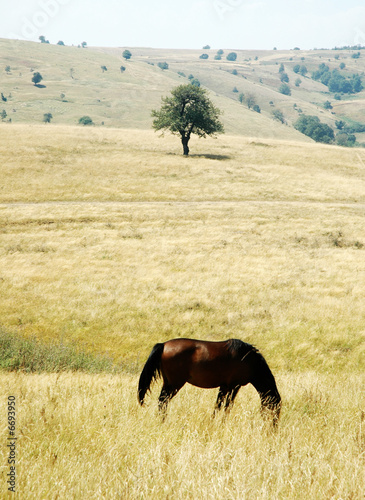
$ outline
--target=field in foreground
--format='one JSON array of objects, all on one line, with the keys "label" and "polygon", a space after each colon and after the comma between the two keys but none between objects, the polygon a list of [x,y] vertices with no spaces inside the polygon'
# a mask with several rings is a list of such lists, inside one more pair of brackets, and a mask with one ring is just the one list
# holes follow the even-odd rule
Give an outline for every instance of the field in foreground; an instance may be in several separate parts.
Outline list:
[{"label": "field in foreground", "polygon": [[[137,378],[133,376],[68,374],[46,375],[1,374],[0,379],[2,408],[1,419],[5,424],[4,406],[9,393],[16,396],[17,420],[17,493],[14,498],[25,499],[157,499],[275,500],[284,499],[363,499],[365,488],[365,455],[364,378],[356,375],[340,378],[335,375],[296,375],[287,373],[278,377],[278,384],[285,400],[279,430],[275,435],[263,425],[259,415],[257,394],[250,387],[242,389],[227,420],[211,418],[216,391],[196,389],[191,386],[184,388],[171,403],[167,420],[163,425],[156,414],[157,387],[146,410],[138,407],[136,397]],[[0,496],[6,498],[7,449],[1,445],[1,473]]]},{"label": "field in foreground", "polygon": [[[123,375],[51,374],[33,375],[1,373],[3,443],[6,439],[6,397],[17,397],[17,498],[149,498],[299,499],[306,498],[362,499],[365,486],[364,472],[365,264],[365,172],[363,150],[225,136],[217,140],[193,141],[191,157],[183,159],[177,139],[140,131],[14,126],[0,125],[0,330],[54,344],[89,353],[102,354],[122,364]],[[210,419],[216,392],[184,388],[172,403],[168,420],[161,427],[152,405],[144,411],[136,406],[137,375],[154,343],[180,336],[219,340],[233,336],[258,346],[275,374],[284,403],[279,433],[272,437],[262,425],[258,411],[258,397],[252,388],[242,389],[231,415],[225,422]],[[5,489],[7,449],[1,446],[1,496]]]}]

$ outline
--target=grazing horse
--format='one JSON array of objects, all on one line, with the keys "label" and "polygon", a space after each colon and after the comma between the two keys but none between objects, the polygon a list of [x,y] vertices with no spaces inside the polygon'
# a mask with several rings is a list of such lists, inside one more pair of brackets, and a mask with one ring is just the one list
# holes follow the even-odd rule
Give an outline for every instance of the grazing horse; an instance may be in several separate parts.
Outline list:
[{"label": "grazing horse", "polygon": [[139,403],[143,406],[145,395],[150,389],[151,382],[162,375],[163,385],[159,398],[159,408],[165,416],[168,403],[187,382],[201,388],[213,388],[220,387],[215,407],[215,412],[221,409],[223,404],[226,411],[231,407],[240,387],[250,383],[255,387],[261,399],[261,413],[271,415],[274,427],[278,424],[281,406],[281,400],[274,377],[264,358],[254,346],[237,339],[233,339],[217,342],[179,338],[156,344],[153,348],[142,371],[139,381],[138,394]]}]

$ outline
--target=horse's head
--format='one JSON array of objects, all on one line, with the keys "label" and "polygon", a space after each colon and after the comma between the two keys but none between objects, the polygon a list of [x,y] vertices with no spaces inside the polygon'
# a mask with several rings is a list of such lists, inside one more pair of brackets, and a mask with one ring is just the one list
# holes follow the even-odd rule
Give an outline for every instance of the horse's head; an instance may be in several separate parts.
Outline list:
[{"label": "horse's head", "polygon": [[261,400],[261,413],[265,418],[272,419],[273,428],[277,427],[280,415],[281,407],[281,398],[279,392],[275,389],[264,394],[260,394]]}]

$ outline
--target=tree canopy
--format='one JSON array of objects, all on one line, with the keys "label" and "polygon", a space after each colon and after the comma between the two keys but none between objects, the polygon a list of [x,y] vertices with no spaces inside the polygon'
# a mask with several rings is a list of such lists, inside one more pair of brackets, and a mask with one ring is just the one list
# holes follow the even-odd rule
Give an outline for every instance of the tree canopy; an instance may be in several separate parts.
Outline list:
[{"label": "tree canopy", "polygon": [[201,137],[211,136],[224,131],[223,124],[218,120],[221,112],[218,108],[213,105],[207,95],[207,91],[195,85],[188,84],[175,87],[171,92],[171,97],[163,97],[160,110],[152,110],[152,117],[154,117],[153,126],[155,130],[169,131],[173,134],[180,136],[182,142],[184,155],[189,155],[189,150],[188,143],[193,133]]},{"label": "tree canopy", "polygon": [[306,135],[310,137],[317,142],[328,143],[332,143],[334,140],[334,132],[332,128],[328,125],[320,122],[319,118],[317,116],[301,115],[299,119],[295,122],[294,126],[297,130]]}]

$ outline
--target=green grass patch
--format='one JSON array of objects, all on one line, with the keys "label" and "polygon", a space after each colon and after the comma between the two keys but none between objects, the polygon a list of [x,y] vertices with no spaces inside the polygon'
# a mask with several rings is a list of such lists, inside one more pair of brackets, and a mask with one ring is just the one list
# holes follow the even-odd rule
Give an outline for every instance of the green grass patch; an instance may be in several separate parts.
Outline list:
[{"label": "green grass patch", "polygon": [[19,371],[27,373],[57,372],[72,371],[79,371],[91,373],[116,373],[121,371],[121,365],[116,365],[112,359],[105,356],[96,355],[89,353],[70,345],[66,345],[61,342],[42,343],[34,337],[26,338],[20,336],[14,333],[9,333],[0,328],[0,370],[11,371]]}]

